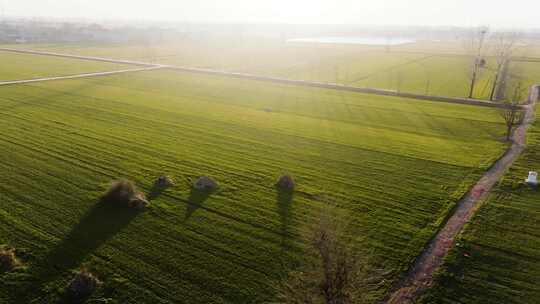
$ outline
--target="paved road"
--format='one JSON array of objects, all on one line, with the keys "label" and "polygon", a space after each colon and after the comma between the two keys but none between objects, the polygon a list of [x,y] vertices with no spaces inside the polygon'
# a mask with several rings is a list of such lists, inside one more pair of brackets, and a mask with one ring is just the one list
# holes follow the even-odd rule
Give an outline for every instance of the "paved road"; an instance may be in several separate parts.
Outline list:
[{"label": "paved road", "polygon": [[91,77],[106,76],[125,73],[128,73],[160,69],[163,67],[157,66],[152,67],[139,68],[131,69],[127,69],[114,71],[102,72],[88,73],[72,75],[63,76],[49,77],[30,79],[22,80],[6,81],[0,82],[0,86],[15,85],[21,84],[25,84],[37,82],[51,81],[58,80],[73,79]]},{"label": "paved road", "polygon": [[114,59],[98,57],[75,55],[41,51],[7,48],[0,48],[0,51],[28,54],[59,57],[85,60],[134,65],[146,67],[166,68],[168,69],[192,73],[197,73],[254,80],[292,85],[312,87],[329,89],[353,92],[379,95],[401,97],[422,100],[471,105],[488,107],[503,108],[508,106],[505,104],[476,99],[460,98],[440,96],[435,96],[401,92],[393,90],[357,87],[335,83],[330,83],[301,80],[296,80],[267,76],[210,69],[165,65],[137,61]]},{"label": "paved road", "polygon": [[461,231],[463,227],[471,218],[475,214],[477,204],[487,197],[490,191],[493,187],[521,154],[525,148],[526,140],[526,131],[530,124],[534,121],[535,115],[534,104],[538,100],[539,86],[531,87],[527,105],[524,107],[525,111],[525,118],[521,125],[513,132],[511,145],[506,152],[482,177],[466,195],[457,203],[457,207],[455,211],[443,227],[419,257],[408,273],[405,279],[400,282],[388,299],[387,304],[397,304],[412,303],[434,283],[434,273],[442,264],[444,258],[453,247],[455,238]]}]

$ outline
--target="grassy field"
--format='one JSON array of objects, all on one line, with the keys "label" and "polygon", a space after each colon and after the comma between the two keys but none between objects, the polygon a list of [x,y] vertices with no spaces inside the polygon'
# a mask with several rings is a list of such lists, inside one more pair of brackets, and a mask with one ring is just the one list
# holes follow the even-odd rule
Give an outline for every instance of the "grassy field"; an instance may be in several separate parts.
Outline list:
[{"label": "grassy field", "polygon": [[18,54],[0,51],[0,64],[2,68],[0,70],[0,81],[18,80],[56,76],[63,76],[84,73],[119,70],[128,68],[128,66],[116,64],[100,62],[71,59],[45,56],[41,56],[22,54]]},{"label": "grassy field", "polygon": [[[158,44],[136,45],[65,44],[19,45],[23,47],[74,54],[80,54],[122,59],[128,59],[184,66],[200,67],[239,72],[244,72],[285,78],[339,83],[388,89],[416,93],[457,97],[468,97],[470,61],[457,51],[464,49],[457,43],[445,43],[423,42],[392,47],[388,50],[384,47],[353,45],[335,45],[300,43],[288,43],[273,39],[252,38],[244,39],[187,41],[173,44]],[[493,78],[493,72],[486,69],[481,73],[475,94],[476,98],[487,98],[489,94],[489,86]],[[495,63],[493,60],[487,60],[491,69]],[[448,49],[457,54],[449,54]]]},{"label": "grassy field", "polygon": [[[351,222],[351,231],[371,254],[371,267],[383,269],[385,280],[366,294],[368,303],[380,298],[422,249],[457,200],[505,148],[499,140],[504,131],[496,110],[484,108],[281,85],[164,71],[154,71],[89,79],[71,80],[0,88],[0,171],[0,242],[17,248],[26,268],[0,276],[0,301],[55,303],[74,270],[86,265],[105,282],[93,297],[113,303],[167,303],[174,302],[237,303],[257,303],[273,300],[273,284],[302,262],[305,245],[299,236],[329,203],[337,205],[343,216]],[[122,177],[133,179],[151,198],[152,208],[139,214],[119,212],[96,203],[110,181]],[[213,176],[220,184],[219,190],[210,196],[202,196],[190,190],[190,181],[201,175]],[[292,197],[279,194],[272,185],[282,171],[295,175],[299,186]],[[170,174],[177,183],[161,194],[152,190],[152,182],[159,174]]]},{"label": "grassy field", "polygon": [[[277,39],[257,38],[236,39],[232,38],[228,40],[218,39],[202,39],[198,41],[187,40],[183,42],[158,44],[54,44],[16,45],[11,47],[24,47],[41,50],[122,59],[128,59],[184,66],[200,67],[297,79],[341,83],[351,85],[389,89],[422,94],[457,97],[467,97],[469,92],[471,60],[464,55],[464,49],[460,41],[439,42],[425,41],[388,48],[375,46],[349,45],[336,45],[301,43],[288,43]],[[482,69],[474,94],[476,98],[488,99],[494,77],[495,59],[487,56],[487,69]],[[509,73],[522,76],[525,83],[530,84],[538,80],[538,63],[515,63],[510,66]],[[536,56],[536,46],[519,47],[515,51],[516,56]]]},{"label": "grassy field", "polygon": [[[540,61],[538,62],[512,62],[510,71],[519,75],[523,75],[522,82],[526,92],[530,86],[536,84],[540,84]],[[528,93],[524,93],[524,99]],[[513,79],[514,82],[519,80]]]},{"label": "grassy field", "polygon": [[538,171],[540,159],[540,123],[536,122],[534,128],[529,131],[527,150],[510,170],[494,192],[481,207],[479,211],[460,238],[457,246],[446,261],[445,269],[441,274],[436,287],[425,300],[425,303],[537,303],[540,296],[540,288],[536,280],[540,275],[540,236],[538,232],[540,225],[540,194],[538,190],[525,184],[524,180],[530,170]]}]

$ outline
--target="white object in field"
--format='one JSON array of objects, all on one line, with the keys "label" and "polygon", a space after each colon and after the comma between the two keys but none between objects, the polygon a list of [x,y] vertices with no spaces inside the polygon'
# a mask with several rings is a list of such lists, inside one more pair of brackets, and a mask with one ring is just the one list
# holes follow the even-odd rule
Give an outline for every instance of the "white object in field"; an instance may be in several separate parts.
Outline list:
[{"label": "white object in field", "polygon": [[539,173],[532,171],[528,173],[530,174],[529,175],[526,181],[528,183],[533,185],[537,185],[538,183],[537,178]]}]

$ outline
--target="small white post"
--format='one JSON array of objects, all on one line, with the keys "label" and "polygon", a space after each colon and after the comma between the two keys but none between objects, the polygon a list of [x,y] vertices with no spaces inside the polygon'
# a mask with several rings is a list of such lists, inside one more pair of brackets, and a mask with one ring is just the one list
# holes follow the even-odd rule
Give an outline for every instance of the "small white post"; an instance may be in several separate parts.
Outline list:
[{"label": "small white post", "polygon": [[533,185],[537,185],[538,183],[537,178],[539,173],[532,171],[530,172],[529,173],[528,178],[526,180],[527,183]]}]

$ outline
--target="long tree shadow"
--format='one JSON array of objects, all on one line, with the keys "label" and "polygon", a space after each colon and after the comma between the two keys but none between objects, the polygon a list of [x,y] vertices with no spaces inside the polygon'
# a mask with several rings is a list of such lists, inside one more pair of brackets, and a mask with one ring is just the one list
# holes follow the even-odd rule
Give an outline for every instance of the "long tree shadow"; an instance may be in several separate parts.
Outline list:
[{"label": "long tree shadow", "polygon": [[33,278],[24,295],[17,295],[17,303],[26,303],[30,298],[35,299],[37,295],[46,296],[45,294],[41,294],[45,283],[54,281],[63,274],[80,266],[86,257],[129,224],[140,211],[128,208],[117,206],[108,202],[101,201],[95,205],[83,216],[81,220],[71,231],[66,238],[62,241],[32,268]]},{"label": "long tree shadow", "polygon": [[187,204],[185,216],[184,221],[186,221],[192,216],[195,211],[202,207],[203,203],[207,200],[212,192],[213,191],[203,190],[198,190],[194,188],[192,188],[190,194],[188,198],[188,204]]},{"label": "long tree shadow", "polygon": [[278,212],[280,219],[281,225],[280,232],[282,237],[281,244],[282,250],[285,251],[289,248],[289,241],[288,241],[290,230],[291,222],[291,211],[292,203],[294,195],[294,191],[286,190],[276,187],[277,193],[277,202]]}]

